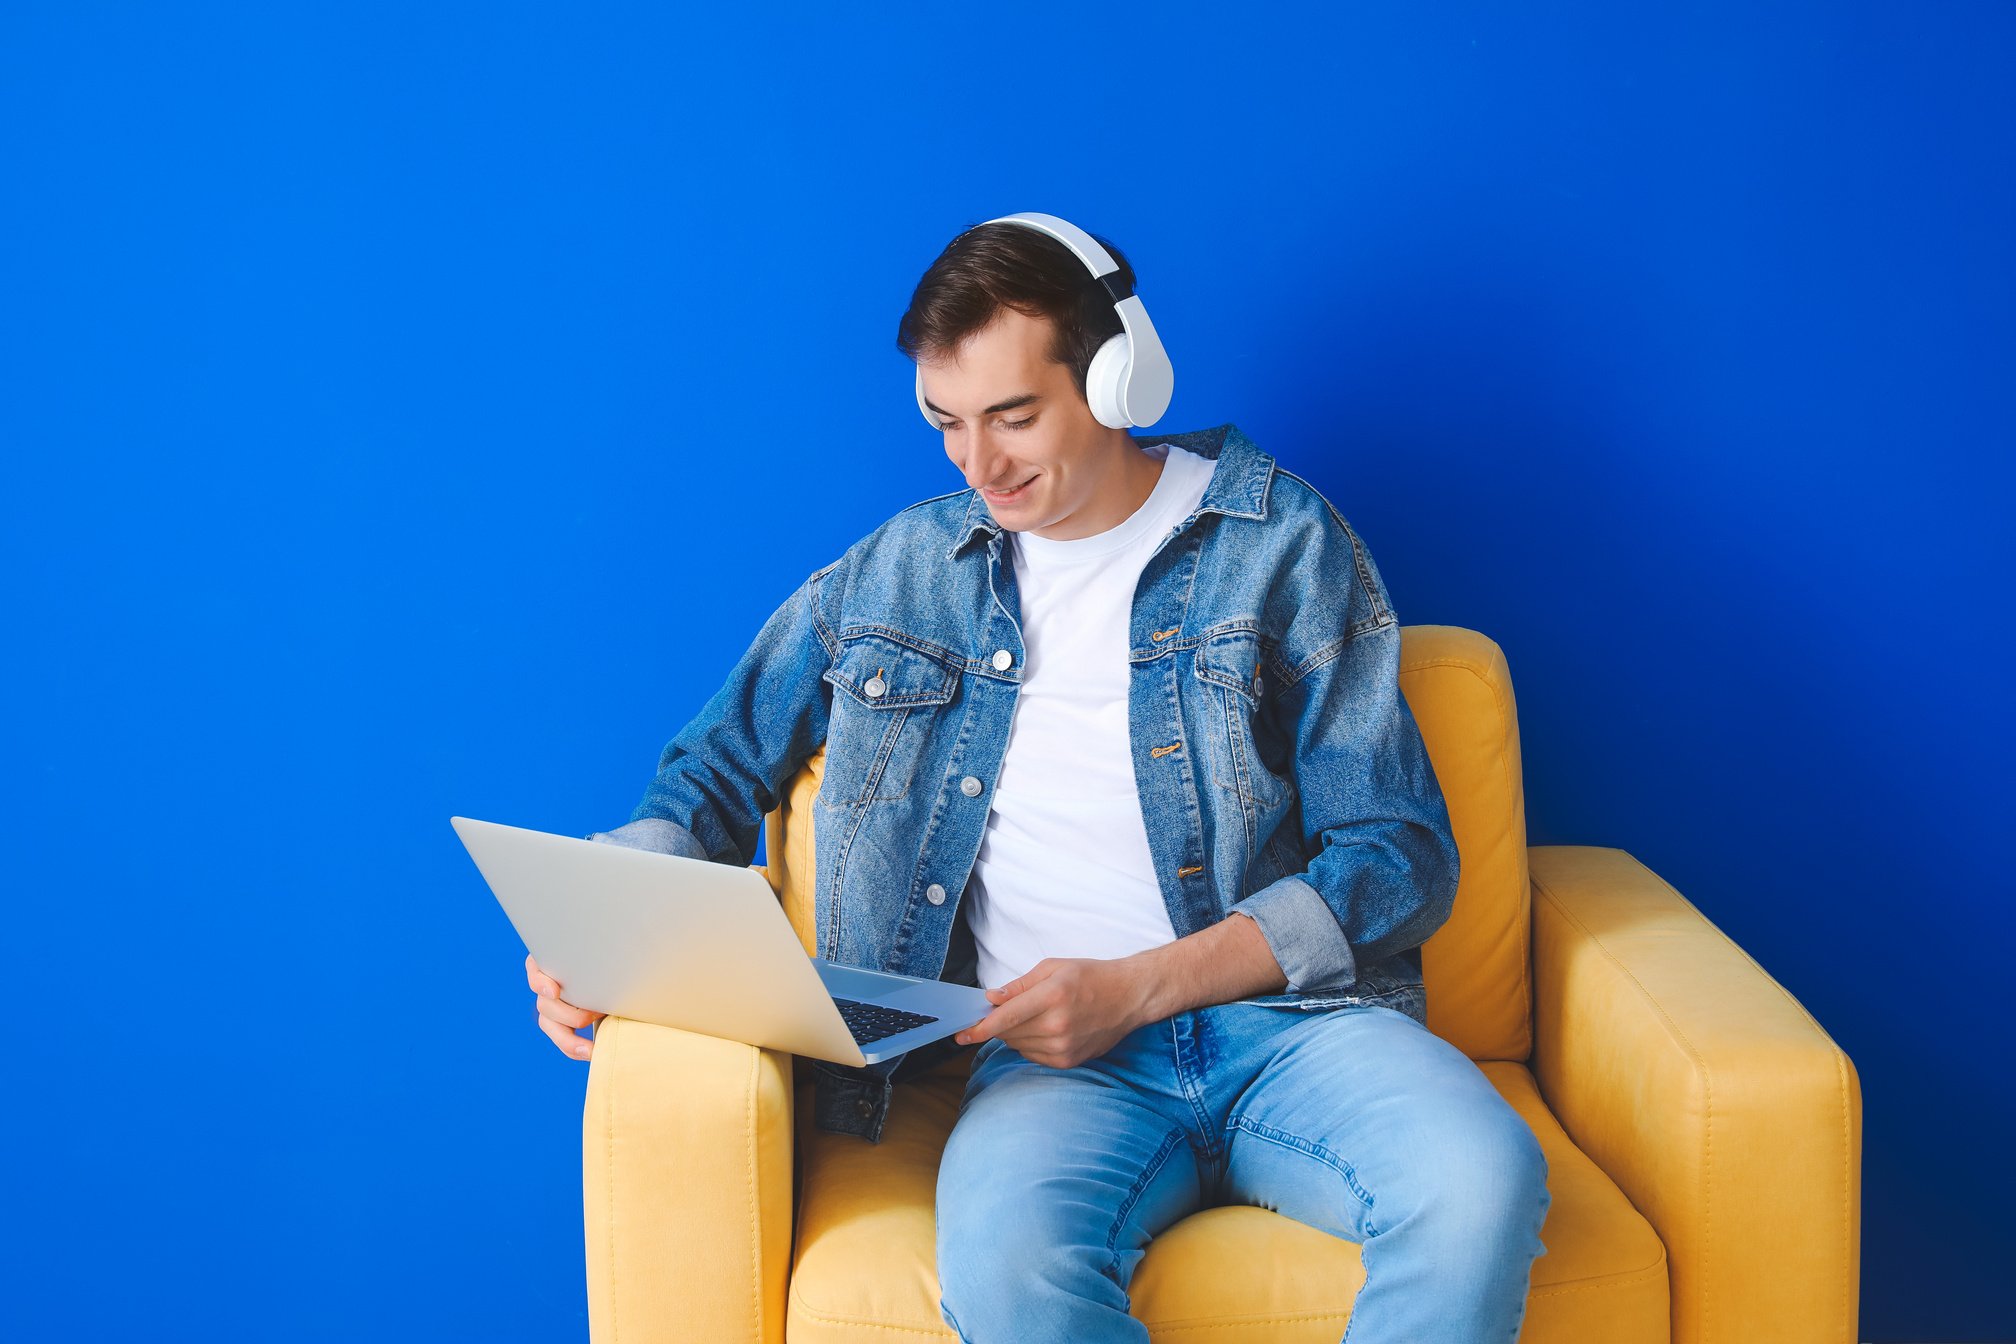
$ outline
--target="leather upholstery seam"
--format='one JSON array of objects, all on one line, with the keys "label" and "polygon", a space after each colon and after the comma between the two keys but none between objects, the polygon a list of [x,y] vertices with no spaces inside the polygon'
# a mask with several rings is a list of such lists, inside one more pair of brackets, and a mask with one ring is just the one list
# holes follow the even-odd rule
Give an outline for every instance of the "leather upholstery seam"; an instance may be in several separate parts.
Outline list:
[{"label": "leather upholstery seam", "polygon": [[[1836,1065],[1842,1123],[1843,1153],[1842,1216],[1840,1220],[1843,1240],[1843,1265],[1854,1262],[1855,1250],[1852,1239],[1859,1230],[1860,1219],[1851,1219],[1851,1194],[1854,1179],[1847,1083],[1845,1068],[1845,1053],[1836,1050]],[[1842,1322],[1855,1319],[1855,1305],[1849,1298],[1851,1280],[1859,1279],[1859,1274],[1853,1275],[1841,1274],[1842,1292]]]},{"label": "leather upholstery seam", "polygon": [[[802,1177],[802,1169],[809,1144],[805,1140],[804,1130],[811,1122],[809,1088],[799,1087],[794,1083],[794,1106],[790,1122],[793,1126],[793,1163],[794,1193],[792,1213],[793,1219],[790,1255],[787,1270],[787,1299],[786,1326],[788,1331],[790,1317],[789,1302],[794,1300],[803,1306],[803,1296],[799,1290],[798,1271],[804,1253],[807,1222],[801,1209],[806,1193],[806,1184]],[[801,1114],[796,1104],[799,1096],[807,1096],[807,1109]]]},{"label": "leather upholstery seam", "polygon": [[[612,1344],[620,1338],[620,1314],[616,1296],[617,1290],[616,1253],[619,1240],[615,1228],[615,1192],[613,1138],[615,1126],[615,1108],[614,1101],[615,1079],[613,1069],[604,1092],[605,1188],[605,1222],[608,1241],[607,1250],[609,1309]],[[612,1026],[617,1019],[604,1018]]]},{"label": "leather upholstery seam", "polygon": [[1239,1316],[1225,1319],[1192,1318],[1170,1322],[1157,1322],[1153,1327],[1156,1334],[1190,1331],[1248,1329],[1255,1325],[1264,1325],[1306,1321],[1343,1320],[1353,1313],[1336,1309],[1319,1311],[1272,1313]]},{"label": "leather upholstery seam", "polygon": [[1642,1270],[1624,1272],[1620,1275],[1598,1276],[1530,1292],[1528,1300],[1633,1286],[1640,1283],[1665,1279],[1666,1262],[1663,1257],[1660,1261]]},{"label": "leather upholstery seam", "polygon": [[[1836,1065],[1844,1139],[1843,1237],[1845,1242],[1854,1234],[1848,1219],[1849,1192],[1853,1181],[1853,1157],[1848,1144],[1850,1122],[1844,1053],[1808,1009],[1761,966],[1753,956],[1661,875],[1624,851],[1617,851],[1626,854],[1660,888],[1747,962],[1812,1029],[1819,1041],[1832,1050]],[[1575,927],[1636,986],[1692,1057],[1702,1078],[1704,1097],[1711,1101],[1705,1112],[1708,1130],[1708,1154],[1712,1156],[1712,1090],[1704,1061],[1691,1040],[1680,1029],[1656,997],[1568,906],[1535,875],[1531,883],[1563,919]],[[1845,1302],[1851,1287],[1844,1276],[1844,1320],[1852,1318],[1852,1307]],[[1704,1194],[1704,1233],[1708,1225],[1708,1200]],[[1708,1275],[1703,1274],[1701,1292],[1705,1301]],[[1703,1168],[1712,1180],[1712,1161]],[[1843,1264],[1854,1257],[1851,1244]],[[1713,1238],[1704,1236],[1704,1246],[1713,1246]]]},{"label": "leather upholstery seam", "polygon": [[800,1308],[801,1314],[823,1325],[841,1326],[917,1334],[939,1339],[944,1338],[944,1327],[942,1323],[934,1327],[923,1327],[895,1324],[822,1312],[806,1303],[804,1296],[794,1290],[792,1296]]},{"label": "leather upholstery seam", "polygon": [[[1714,1114],[1712,1083],[1707,1065],[1698,1048],[1652,992],[1624,962],[1546,886],[1545,880],[1530,875],[1532,886],[1566,921],[1577,928],[1634,987],[1665,1023],[1672,1036],[1687,1052],[1703,1091],[1704,1134],[1703,1139],[1703,1168],[1701,1196],[1703,1258],[1709,1256],[1715,1243],[1712,1225],[1712,1149]],[[1705,1272],[1699,1276],[1696,1291],[1704,1338],[1714,1338],[1709,1311],[1709,1287],[1714,1275]]]},{"label": "leather upholstery seam", "polygon": [[760,1145],[760,1135],[757,1128],[757,1098],[763,1054],[754,1048],[750,1052],[745,1102],[745,1133],[748,1143],[745,1164],[745,1178],[747,1223],[750,1229],[752,1317],[755,1327],[752,1338],[760,1344],[764,1337],[763,1325],[761,1229],[757,1195],[757,1151]]}]

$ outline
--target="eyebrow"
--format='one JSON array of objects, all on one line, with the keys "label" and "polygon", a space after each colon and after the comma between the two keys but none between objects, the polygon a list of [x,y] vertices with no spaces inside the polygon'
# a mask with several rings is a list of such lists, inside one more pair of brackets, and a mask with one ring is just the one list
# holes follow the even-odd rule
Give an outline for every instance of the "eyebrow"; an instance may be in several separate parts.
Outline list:
[{"label": "eyebrow", "polygon": [[[1042,400],[1041,394],[1024,393],[986,408],[981,414],[986,415],[1010,410]],[[952,412],[947,411],[926,399],[925,404],[931,410],[941,415],[957,418]]]}]

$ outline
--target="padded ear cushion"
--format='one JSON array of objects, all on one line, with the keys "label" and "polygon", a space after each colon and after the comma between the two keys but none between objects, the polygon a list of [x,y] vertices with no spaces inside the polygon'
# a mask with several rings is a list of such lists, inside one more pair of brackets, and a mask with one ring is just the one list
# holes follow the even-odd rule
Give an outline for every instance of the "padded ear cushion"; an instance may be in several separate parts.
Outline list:
[{"label": "padded ear cushion", "polygon": [[918,408],[934,432],[943,432],[938,416],[928,408],[922,388],[921,375],[921,366],[917,366],[915,373],[915,396]]},{"label": "padded ear cushion", "polygon": [[1124,429],[1133,425],[1122,406],[1122,394],[1132,363],[1131,340],[1124,331],[1109,338],[1094,355],[1088,370],[1086,381],[1087,402],[1095,418],[1108,428]]}]

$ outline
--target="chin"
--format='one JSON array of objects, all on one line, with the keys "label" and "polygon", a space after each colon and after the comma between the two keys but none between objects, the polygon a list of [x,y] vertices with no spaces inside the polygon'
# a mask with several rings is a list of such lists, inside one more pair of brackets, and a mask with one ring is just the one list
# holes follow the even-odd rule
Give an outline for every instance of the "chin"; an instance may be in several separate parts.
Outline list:
[{"label": "chin", "polygon": [[992,505],[988,506],[990,516],[1005,530],[1025,531],[1047,525],[1050,521],[1031,500],[999,508]]}]

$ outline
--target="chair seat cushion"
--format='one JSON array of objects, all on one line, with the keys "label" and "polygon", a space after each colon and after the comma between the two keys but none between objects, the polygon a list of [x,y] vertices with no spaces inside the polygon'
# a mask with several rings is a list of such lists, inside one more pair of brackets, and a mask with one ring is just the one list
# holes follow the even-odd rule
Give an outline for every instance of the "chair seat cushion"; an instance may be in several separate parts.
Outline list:
[{"label": "chair seat cushion", "polygon": [[[939,1314],[934,1227],[936,1172],[941,1151],[957,1115],[967,1073],[963,1056],[898,1089],[881,1144],[817,1130],[809,1122],[809,1107],[799,1107],[800,1192],[786,1330],[790,1344],[890,1344],[891,1332],[956,1341]],[[1358,1246],[1254,1205],[1202,1209],[1179,1221],[1151,1243],[1131,1283],[1132,1311],[1159,1341],[1213,1340],[1214,1344],[1336,1344],[1364,1278]],[[1541,1235],[1547,1251],[1534,1262],[1523,1344],[1600,1340],[1616,1344],[1668,1344],[1669,1316],[1666,1254],[1654,1231],[1609,1178],[1575,1147],[1547,1109],[1525,1065],[1486,1060],[1478,1066],[1535,1130],[1549,1165],[1550,1210]]]}]

